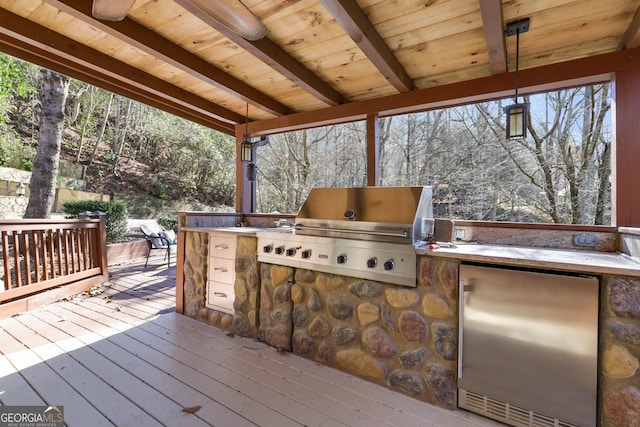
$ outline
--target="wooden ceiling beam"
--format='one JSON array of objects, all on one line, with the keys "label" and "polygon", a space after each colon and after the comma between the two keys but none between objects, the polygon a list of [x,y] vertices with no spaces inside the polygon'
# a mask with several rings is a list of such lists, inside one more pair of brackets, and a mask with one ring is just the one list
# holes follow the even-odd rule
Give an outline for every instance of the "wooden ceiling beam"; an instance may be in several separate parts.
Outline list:
[{"label": "wooden ceiling beam", "polygon": [[[512,96],[514,73],[510,72],[482,78],[417,90],[405,93],[356,102],[328,108],[269,119],[254,121],[248,124],[250,136],[254,137],[367,119],[367,115],[377,114],[381,117],[424,111],[504,98]],[[640,47],[611,53],[598,55],[519,71],[520,85],[519,91],[524,95],[610,81],[615,72],[640,68]],[[246,124],[236,125],[236,133],[240,131]]]},{"label": "wooden ceiling beam", "polygon": [[188,74],[206,82],[219,89],[223,90],[260,109],[275,115],[287,114],[292,112],[288,107],[211,64],[143,26],[129,18],[114,22],[101,21],[94,18],[91,13],[91,2],[84,0],[44,0],[45,2],[74,17],[126,43],[183,71]]},{"label": "wooden ceiling beam", "polygon": [[342,95],[319,77],[300,63],[267,37],[256,41],[249,41],[232,32],[188,0],[175,0],[175,2],[193,14],[258,59],[281,74],[299,87],[311,94],[323,102],[332,106],[342,104],[345,100]]},{"label": "wooden ceiling beam", "polygon": [[619,49],[626,49],[638,47],[640,46],[640,8],[638,8],[635,13],[630,24],[627,29],[624,35],[620,44]]},{"label": "wooden ceiling beam", "polygon": [[392,86],[401,93],[410,91],[415,89],[413,81],[399,61],[372,24],[364,12],[354,0],[321,0],[322,4],[374,65]]},{"label": "wooden ceiling beam", "polygon": [[0,33],[0,51],[15,57],[68,76],[142,103],[227,134],[232,135],[235,129],[233,125],[216,120],[171,101],[160,99],[112,77],[95,73],[95,70],[84,67],[56,55],[50,51],[38,48],[32,45],[4,34]]},{"label": "wooden ceiling beam", "polygon": [[23,18],[4,9],[0,9],[0,20],[3,24],[0,28],[0,33],[21,40],[38,48],[49,51],[55,55],[68,60],[70,64],[75,64],[93,70],[94,73],[109,76],[122,81],[161,99],[165,99],[210,117],[223,123],[232,124],[244,122],[244,116],[236,113],[220,106],[195,94],[170,84],[160,79],[93,49],[79,43],[74,40],[54,32],[36,23]]},{"label": "wooden ceiling beam", "polygon": [[491,74],[498,74],[507,72],[506,45],[504,30],[502,0],[479,0],[482,19],[486,42]]}]

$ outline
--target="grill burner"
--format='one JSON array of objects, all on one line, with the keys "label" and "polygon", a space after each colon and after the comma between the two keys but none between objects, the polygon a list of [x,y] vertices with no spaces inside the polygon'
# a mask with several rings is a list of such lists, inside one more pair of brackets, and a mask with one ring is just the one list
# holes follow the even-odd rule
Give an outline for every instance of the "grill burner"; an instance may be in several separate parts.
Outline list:
[{"label": "grill burner", "polygon": [[416,286],[416,263],[415,244],[429,239],[433,232],[431,187],[369,187],[365,188],[318,188],[312,190],[296,217],[294,229],[277,229],[273,231],[258,232],[258,260],[262,262],[368,279],[407,286]]}]

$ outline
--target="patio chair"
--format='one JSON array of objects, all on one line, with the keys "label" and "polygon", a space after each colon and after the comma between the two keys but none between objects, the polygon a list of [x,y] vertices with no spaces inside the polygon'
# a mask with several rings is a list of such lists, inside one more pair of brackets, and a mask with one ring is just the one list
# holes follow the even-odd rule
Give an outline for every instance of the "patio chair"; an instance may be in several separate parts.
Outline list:
[{"label": "patio chair", "polygon": [[158,224],[140,225],[140,229],[144,235],[148,246],[148,252],[145,264],[145,269],[148,264],[148,260],[152,250],[166,250],[165,258],[170,268],[171,246],[177,245],[177,241],[175,233],[173,230],[167,230]]}]

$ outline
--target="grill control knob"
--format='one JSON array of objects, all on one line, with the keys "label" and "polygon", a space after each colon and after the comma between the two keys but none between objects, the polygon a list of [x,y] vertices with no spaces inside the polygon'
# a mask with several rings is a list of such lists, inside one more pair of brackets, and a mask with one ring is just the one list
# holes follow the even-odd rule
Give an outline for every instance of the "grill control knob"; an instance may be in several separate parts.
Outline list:
[{"label": "grill control knob", "polygon": [[263,252],[269,254],[267,253],[271,253],[273,250],[273,245],[269,244],[263,247]]},{"label": "grill control knob", "polygon": [[373,268],[377,267],[378,263],[378,261],[376,257],[372,257],[367,260],[367,267],[369,268]]},{"label": "grill control knob", "polygon": [[394,269],[395,265],[395,261],[392,259],[388,260],[384,263],[384,270],[386,271],[390,271]]},{"label": "grill control knob", "polygon": [[280,255],[282,255],[283,254],[285,250],[284,246],[279,246],[275,248],[275,254]]},{"label": "grill control knob", "polygon": [[337,256],[337,263],[340,264],[345,264],[347,262],[347,258],[346,254],[341,254]]},{"label": "grill control knob", "polygon": [[311,257],[311,253],[312,253],[310,249],[308,249],[303,251],[302,250],[301,257],[304,259],[310,259]]},{"label": "grill control knob", "polygon": [[297,253],[296,248],[288,248],[286,251],[286,255],[290,257],[292,257]]}]

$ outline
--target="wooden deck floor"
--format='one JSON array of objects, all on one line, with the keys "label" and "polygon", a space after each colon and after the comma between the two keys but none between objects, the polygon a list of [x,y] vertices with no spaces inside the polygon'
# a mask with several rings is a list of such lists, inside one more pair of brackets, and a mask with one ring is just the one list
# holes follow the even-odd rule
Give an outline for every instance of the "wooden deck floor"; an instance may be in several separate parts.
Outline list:
[{"label": "wooden deck floor", "polygon": [[[66,424],[70,426],[209,426],[377,426],[469,427],[502,425],[464,411],[447,411],[291,354],[280,354],[274,349],[254,340],[230,336],[216,328],[174,313],[175,293],[175,268],[168,269],[160,257],[144,270],[144,261],[110,268],[110,281],[103,293],[92,296],[85,295],[50,305],[0,322],[0,404],[5,405],[63,405]],[[201,407],[191,414],[182,409]]]}]

